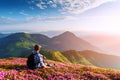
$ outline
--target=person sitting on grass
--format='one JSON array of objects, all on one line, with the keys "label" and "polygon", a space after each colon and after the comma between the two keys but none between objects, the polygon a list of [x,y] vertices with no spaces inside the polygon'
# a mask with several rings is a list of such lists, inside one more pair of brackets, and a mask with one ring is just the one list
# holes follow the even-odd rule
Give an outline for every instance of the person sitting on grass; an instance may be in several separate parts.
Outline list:
[{"label": "person sitting on grass", "polygon": [[47,63],[44,63],[43,59],[43,55],[39,53],[41,49],[41,46],[39,45],[35,45],[34,48],[34,50],[33,50],[31,55],[28,56],[27,65],[28,68],[30,69],[43,68],[48,68],[50,67],[47,67],[51,65]]}]

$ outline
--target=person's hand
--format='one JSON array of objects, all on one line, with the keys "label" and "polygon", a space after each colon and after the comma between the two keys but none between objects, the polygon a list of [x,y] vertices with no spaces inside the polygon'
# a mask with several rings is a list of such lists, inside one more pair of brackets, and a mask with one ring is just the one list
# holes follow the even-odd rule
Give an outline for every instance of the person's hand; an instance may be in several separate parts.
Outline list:
[{"label": "person's hand", "polygon": [[43,58],[43,59],[47,59],[44,55]]},{"label": "person's hand", "polygon": [[51,68],[45,65],[40,68]]}]

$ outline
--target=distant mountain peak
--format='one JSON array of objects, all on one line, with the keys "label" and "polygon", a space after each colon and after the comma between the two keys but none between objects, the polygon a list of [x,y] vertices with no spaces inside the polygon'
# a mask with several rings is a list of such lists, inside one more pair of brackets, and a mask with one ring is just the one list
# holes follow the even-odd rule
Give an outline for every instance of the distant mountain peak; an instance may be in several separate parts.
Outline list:
[{"label": "distant mountain peak", "polygon": [[75,37],[75,34],[69,31],[67,31],[61,34],[62,35],[74,35]]},{"label": "distant mountain peak", "polygon": [[54,38],[59,37],[63,38],[68,37],[75,37],[77,36],[73,33],[69,31],[67,31],[59,35],[54,37]]}]

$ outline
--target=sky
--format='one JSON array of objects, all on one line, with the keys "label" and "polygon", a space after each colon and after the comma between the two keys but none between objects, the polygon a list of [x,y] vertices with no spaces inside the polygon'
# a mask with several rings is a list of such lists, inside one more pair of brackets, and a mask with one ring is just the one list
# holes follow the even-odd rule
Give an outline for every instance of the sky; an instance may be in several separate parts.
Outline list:
[{"label": "sky", "polygon": [[88,31],[105,33],[120,34],[120,0],[0,0],[0,32],[6,33],[13,32],[31,32],[50,31]]}]

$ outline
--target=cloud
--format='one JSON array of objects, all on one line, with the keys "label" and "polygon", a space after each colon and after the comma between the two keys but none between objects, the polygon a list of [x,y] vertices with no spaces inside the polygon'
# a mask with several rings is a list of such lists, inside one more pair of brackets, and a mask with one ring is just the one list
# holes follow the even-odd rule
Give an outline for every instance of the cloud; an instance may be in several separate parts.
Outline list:
[{"label": "cloud", "polygon": [[52,7],[52,8],[56,8],[57,6],[56,2],[54,0],[52,1],[53,0],[49,1],[46,3]]},{"label": "cloud", "polygon": [[34,6],[36,6],[42,10],[48,8],[48,7],[55,8],[57,7],[57,5],[56,1],[52,0],[46,1],[48,0],[40,0],[36,1],[32,1],[30,2],[36,5]]},{"label": "cloud", "polygon": [[39,0],[35,1],[31,0],[31,3],[34,3],[37,7],[41,9],[45,9],[49,7],[54,8],[58,8],[61,13],[66,13],[75,14],[79,14],[85,11],[99,6],[105,3],[113,1],[117,1],[115,0]]},{"label": "cloud", "polygon": [[27,17],[25,22],[29,22],[27,23],[32,22],[51,22],[62,21],[69,20],[73,20],[78,19],[72,16],[68,16],[56,17],[52,17],[42,18],[39,16],[35,16],[37,17]]},{"label": "cloud", "polygon": [[14,22],[18,21],[14,18],[7,17],[3,16],[0,16],[0,24],[4,25],[5,24],[12,24],[10,23]]},{"label": "cloud", "polygon": [[47,7],[44,2],[40,2],[36,4],[37,7],[41,9],[46,9]]},{"label": "cloud", "polygon": [[116,1],[114,0],[58,0],[58,3],[61,4],[62,8],[61,11],[64,12],[72,14],[78,14],[90,9],[97,7],[103,4],[111,1]]},{"label": "cloud", "polygon": [[21,11],[21,12],[18,13],[25,16],[29,16],[29,14],[24,13],[26,12]]},{"label": "cloud", "polygon": [[33,16],[35,17],[30,16],[32,17],[28,16],[20,20],[18,19],[8,17],[0,16],[0,24],[3,25],[7,25],[12,24],[10,25],[19,24],[27,24],[31,23],[44,22],[52,22],[65,21],[69,21],[77,19],[76,17],[70,16],[54,17],[43,17],[45,18],[38,16]]}]

